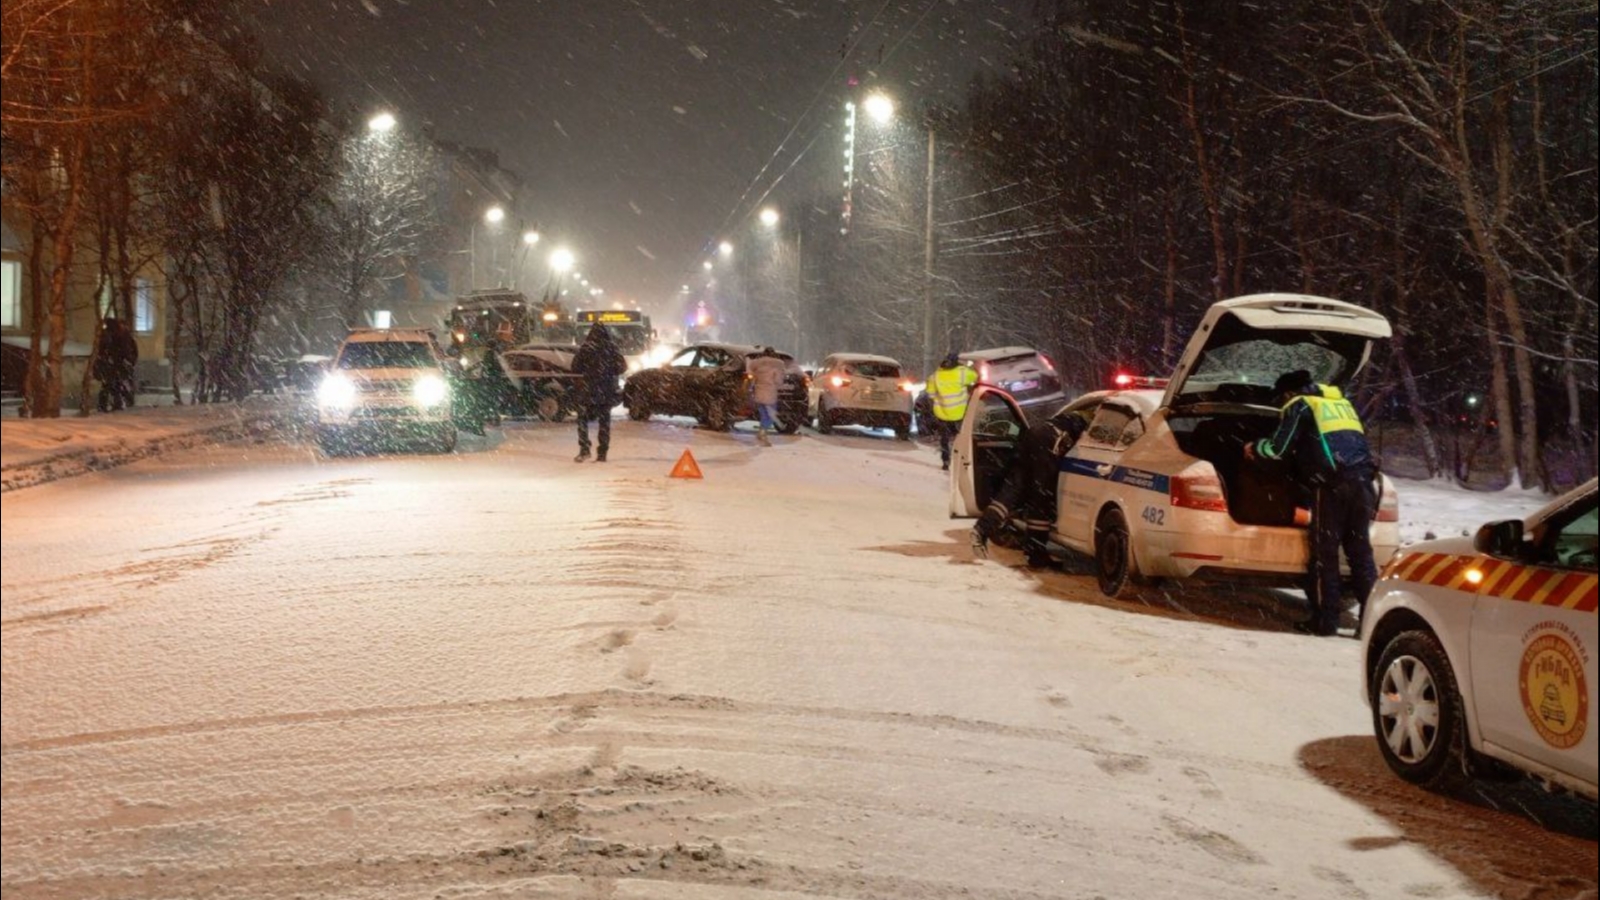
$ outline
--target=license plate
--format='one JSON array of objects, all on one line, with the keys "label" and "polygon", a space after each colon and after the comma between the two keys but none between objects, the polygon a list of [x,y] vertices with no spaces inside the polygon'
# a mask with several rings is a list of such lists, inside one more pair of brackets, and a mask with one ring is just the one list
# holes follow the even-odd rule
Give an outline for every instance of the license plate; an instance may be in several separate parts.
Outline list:
[{"label": "license plate", "polygon": [[1010,384],[1010,391],[1017,392],[1031,390],[1038,388],[1039,384],[1039,380],[1025,380],[1023,381],[1015,381]]},{"label": "license plate", "polygon": [[884,392],[880,392],[868,391],[863,394],[863,400],[870,402],[884,402],[888,400],[890,395]]}]

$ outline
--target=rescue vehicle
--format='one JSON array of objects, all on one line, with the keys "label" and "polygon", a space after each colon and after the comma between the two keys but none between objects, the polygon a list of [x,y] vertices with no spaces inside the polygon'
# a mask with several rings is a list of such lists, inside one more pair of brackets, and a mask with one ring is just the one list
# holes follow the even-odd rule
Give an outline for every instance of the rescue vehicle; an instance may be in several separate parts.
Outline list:
[{"label": "rescue vehicle", "polygon": [[[1219,302],[1208,310],[1170,379],[1135,381],[1125,389],[1086,395],[1070,405],[1094,411],[1088,430],[1061,462],[1052,540],[1094,558],[1100,590],[1110,596],[1129,596],[1140,586],[1168,578],[1194,578],[1302,588],[1308,564],[1309,497],[1283,462],[1244,459],[1244,445],[1273,432],[1280,414],[1272,385],[1282,373],[1305,368],[1320,384],[1347,385],[1368,359],[1373,341],[1389,337],[1391,324],[1380,314],[1342,301],[1297,294],[1260,294]],[[954,448],[950,496],[951,516],[978,516],[998,486],[1028,423],[1021,408],[1003,391],[982,385],[975,391]],[[1379,566],[1390,560],[1399,544],[1398,498],[1392,483],[1380,474],[1376,487],[1380,498],[1370,535]]]},{"label": "rescue vehicle", "polygon": [[1366,606],[1361,626],[1364,686],[1379,749],[1392,770],[1406,780],[1439,791],[1453,791],[1475,776],[1496,776],[1509,768],[1592,799],[1597,799],[1596,684],[1597,556],[1600,552],[1596,481],[1592,480],[1527,519],[1486,523],[1474,537],[1432,541],[1410,546],[1389,564]]}]

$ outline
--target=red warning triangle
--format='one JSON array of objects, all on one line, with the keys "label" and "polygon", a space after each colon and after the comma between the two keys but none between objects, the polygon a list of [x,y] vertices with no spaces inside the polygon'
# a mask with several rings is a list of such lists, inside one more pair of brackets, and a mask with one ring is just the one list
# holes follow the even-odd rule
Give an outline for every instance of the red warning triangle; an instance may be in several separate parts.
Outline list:
[{"label": "red warning triangle", "polygon": [[703,475],[700,468],[689,450],[685,449],[671,471],[669,477],[674,478],[702,479]]}]

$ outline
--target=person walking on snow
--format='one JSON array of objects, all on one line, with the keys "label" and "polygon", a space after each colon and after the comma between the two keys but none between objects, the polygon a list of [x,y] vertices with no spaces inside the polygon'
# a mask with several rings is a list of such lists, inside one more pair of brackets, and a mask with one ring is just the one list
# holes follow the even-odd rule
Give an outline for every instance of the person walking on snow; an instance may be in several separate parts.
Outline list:
[{"label": "person walking on snow", "polygon": [[768,433],[778,428],[779,419],[777,409],[781,388],[787,376],[787,366],[770,345],[746,360],[746,374],[751,384],[752,398],[758,414],[759,427],[757,440],[763,446],[772,446]]},{"label": "person walking on snow", "polygon": [[598,443],[595,462],[605,462],[609,448],[612,411],[619,401],[619,380],[626,371],[626,362],[606,327],[598,323],[592,326],[585,340],[572,359],[571,369],[583,379],[577,419],[579,451],[573,461],[581,462],[590,457],[589,420],[598,420]]},{"label": "person walking on snow", "polygon": [[957,353],[951,352],[945,357],[937,371],[927,379],[926,390],[932,400],[935,421],[934,426],[939,438],[942,467],[945,472],[949,470],[951,459],[951,444],[965,416],[969,397],[978,380],[977,375],[969,366],[962,365]]},{"label": "person walking on snow", "polygon": [[1340,557],[1341,548],[1349,563],[1356,598],[1362,609],[1378,578],[1369,530],[1376,511],[1376,467],[1357,411],[1337,388],[1315,383],[1309,371],[1299,370],[1282,375],[1273,387],[1282,405],[1279,424],[1273,436],[1245,445],[1246,459],[1289,460],[1296,480],[1313,492],[1310,565],[1307,589],[1313,617],[1297,629],[1318,636],[1334,636],[1342,613]]}]

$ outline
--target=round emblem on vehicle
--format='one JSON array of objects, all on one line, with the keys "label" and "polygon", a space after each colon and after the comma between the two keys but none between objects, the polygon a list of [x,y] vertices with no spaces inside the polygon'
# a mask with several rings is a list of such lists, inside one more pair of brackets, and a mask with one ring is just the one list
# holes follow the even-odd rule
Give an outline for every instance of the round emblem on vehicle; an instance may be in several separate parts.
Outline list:
[{"label": "round emblem on vehicle", "polygon": [[1524,711],[1535,730],[1546,743],[1558,749],[1568,749],[1577,745],[1585,734],[1589,712],[1587,687],[1580,657],[1575,648],[1562,635],[1546,633],[1539,636],[1527,645],[1520,664],[1519,685]]}]

